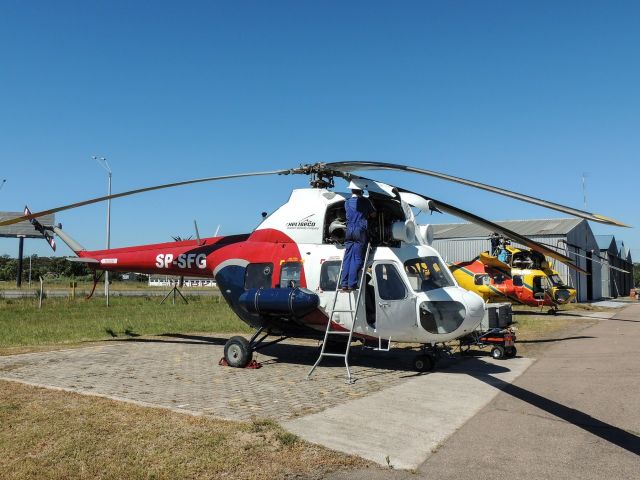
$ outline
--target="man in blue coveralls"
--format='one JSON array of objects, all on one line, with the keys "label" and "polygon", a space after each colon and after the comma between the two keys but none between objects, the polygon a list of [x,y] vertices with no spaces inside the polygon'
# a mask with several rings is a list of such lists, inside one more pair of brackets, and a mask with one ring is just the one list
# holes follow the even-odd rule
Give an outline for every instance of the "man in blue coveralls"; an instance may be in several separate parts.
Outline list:
[{"label": "man in blue coveralls", "polygon": [[363,265],[365,252],[368,241],[368,219],[376,217],[376,211],[371,201],[363,196],[363,191],[352,182],[350,185],[352,192],[352,197],[345,202],[345,206],[347,226],[345,241],[345,251],[342,272],[340,280],[340,288],[343,290],[355,290],[358,286],[358,274]]}]

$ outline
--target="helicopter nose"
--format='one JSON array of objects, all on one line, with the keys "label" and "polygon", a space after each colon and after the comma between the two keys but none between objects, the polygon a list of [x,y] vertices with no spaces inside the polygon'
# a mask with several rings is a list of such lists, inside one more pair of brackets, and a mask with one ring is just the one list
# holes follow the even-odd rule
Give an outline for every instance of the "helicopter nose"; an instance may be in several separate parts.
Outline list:
[{"label": "helicopter nose", "polygon": [[473,292],[466,291],[463,295],[464,302],[466,307],[468,316],[474,319],[481,319],[484,315],[485,305],[483,299],[478,295]]},{"label": "helicopter nose", "polygon": [[560,304],[568,303],[569,299],[570,301],[571,293],[567,290],[563,289],[559,289],[555,292],[554,296],[555,301]]}]

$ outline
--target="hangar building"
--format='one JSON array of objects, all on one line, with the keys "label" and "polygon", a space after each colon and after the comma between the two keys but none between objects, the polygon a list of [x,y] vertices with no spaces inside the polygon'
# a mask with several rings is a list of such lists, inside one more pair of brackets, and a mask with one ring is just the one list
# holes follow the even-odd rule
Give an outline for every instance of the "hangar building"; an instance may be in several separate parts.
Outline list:
[{"label": "hangar building", "polygon": [[[585,302],[600,299],[604,296],[601,264],[590,260],[601,250],[587,221],[583,219],[571,218],[559,219],[503,221],[496,223],[538,242],[554,247],[558,251],[572,258],[577,265],[590,273],[590,275],[582,274],[553,259],[552,265],[569,286],[576,288],[578,301]],[[480,226],[465,223],[463,224],[434,224],[434,238],[433,245],[447,262],[453,262],[471,260],[481,252],[491,250],[489,237],[492,232]],[[512,242],[513,247],[522,247],[517,242]]]},{"label": "hangar building", "polygon": [[[596,239],[600,250],[600,256],[606,260],[606,265],[602,267],[602,295],[606,297],[615,297],[628,295],[633,285],[633,264],[630,252],[626,247],[622,241],[618,241],[613,235],[596,235]],[[630,273],[625,273],[617,269],[625,270]]]}]

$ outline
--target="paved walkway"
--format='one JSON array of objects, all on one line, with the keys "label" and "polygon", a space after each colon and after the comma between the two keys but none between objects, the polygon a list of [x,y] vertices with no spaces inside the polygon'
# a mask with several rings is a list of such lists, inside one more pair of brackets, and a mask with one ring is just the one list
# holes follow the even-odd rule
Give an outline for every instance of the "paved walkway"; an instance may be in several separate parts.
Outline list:
[{"label": "paved walkway", "polygon": [[435,479],[476,480],[480,478],[503,479],[582,479],[640,479],[640,305],[632,304],[610,319],[603,318],[596,324],[581,331],[579,335],[551,346],[537,362],[512,384],[498,384],[501,393],[453,435],[413,473],[397,471],[378,472],[370,470],[363,472],[348,472],[335,475],[334,479]]},{"label": "paved walkway", "polygon": [[175,336],[152,339],[133,339],[127,342],[106,342],[99,346],[0,357],[0,378],[75,392],[95,395],[152,406],[160,406],[194,414],[204,414],[231,420],[248,420],[254,417],[282,420],[318,411],[410,380],[416,375],[411,369],[412,353],[400,350],[387,353],[361,352],[359,348],[352,349],[352,372],[357,381],[354,385],[346,385],[344,362],[324,360],[309,382],[304,378],[319,354],[316,342],[288,342],[270,347],[257,356],[263,367],[257,370],[233,368],[218,366],[227,337]]},{"label": "paved walkway", "polygon": [[476,358],[467,358],[444,370],[426,375],[419,375],[409,381],[363,398],[332,407],[319,413],[282,423],[285,428],[311,442],[320,444],[332,449],[363,457],[385,466],[390,465],[395,468],[412,469],[417,467],[447,438],[495,397],[500,391],[495,387],[512,382],[532,363],[532,359],[518,358],[501,361]]}]

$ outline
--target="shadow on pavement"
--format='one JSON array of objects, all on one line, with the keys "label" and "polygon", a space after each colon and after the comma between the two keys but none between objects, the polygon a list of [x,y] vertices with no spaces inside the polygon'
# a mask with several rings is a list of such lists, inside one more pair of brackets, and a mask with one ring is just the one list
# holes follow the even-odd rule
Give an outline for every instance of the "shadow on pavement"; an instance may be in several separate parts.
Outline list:
[{"label": "shadow on pavement", "polygon": [[156,343],[186,344],[201,345],[211,344],[216,345],[223,345],[227,342],[228,338],[224,337],[217,337],[193,335],[175,334],[163,334],[158,336],[163,338],[140,338],[135,334],[125,338],[121,338],[114,334],[114,339],[103,340],[106,342],[110,342],[114,341],[119,342]]},{"label": "shadow on pavement", "polygon": [[602,319],[605,320],[615,321],[622,322],[627,322],[640,323],[640,320],[636,320],[619,318],[610,318],[606,319]]},{"label": "shadow on pavement", "polygon": [[595,418],[581,411],[571,408],[518,386],[484,374],[472,375],[478,379],[501,390],[505,393],[547,412],[586,431],[602,439],[620,447],[636,455],[640,455],[640,437],[631,433]]},{"label": "shadow on pavement", "polygon": [[592,336],[571,336],[573,337],[557,338],[546,339],[526,340],[518,340],[517,343],[520,344],[533,344],[540,343],[557,342],[569,340],[589,339],[596,338]]}]

